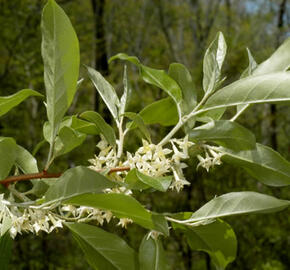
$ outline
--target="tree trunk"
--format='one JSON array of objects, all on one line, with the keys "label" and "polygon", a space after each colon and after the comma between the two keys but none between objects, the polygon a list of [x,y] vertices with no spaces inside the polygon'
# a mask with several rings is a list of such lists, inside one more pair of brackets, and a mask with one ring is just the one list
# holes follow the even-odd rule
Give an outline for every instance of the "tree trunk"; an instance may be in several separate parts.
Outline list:
[{"label": "tree trunk", "polygon": [[[107,76],[109,73],[109,69],[107,59],[106,40],[106,36],[104,24],[104,20],[105,0],[91,0],[92,7],[94,16],[94,64],[95,69],[99,71],[103,76]],[[95,91],[94,102],[94,107],[95,111],[99,111],[99,97],[97,93]]]}]

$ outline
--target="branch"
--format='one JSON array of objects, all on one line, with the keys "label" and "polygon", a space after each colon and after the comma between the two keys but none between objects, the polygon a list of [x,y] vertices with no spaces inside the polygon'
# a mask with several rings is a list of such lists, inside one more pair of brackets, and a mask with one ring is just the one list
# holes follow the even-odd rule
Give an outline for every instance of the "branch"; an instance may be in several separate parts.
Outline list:
[{"label": "branch", "polygon": [[[54,178],[58,178],[63,174],[61,173],[49,173],[45,170],[39,173],[27,174],[26,174],[15,176],[11,176],[1,181],[0,182],[0,183],[6,187],[11,183],[22,181],[32,180],[35,179]],[[125,171],[129,171],[130,169],[130,167],[115,167],[117,168],[112,168],[108,173],[110,174],[116,172]],[[97,172],[101,172],[105,170],[100,169],[102,170],[97,170]]]}]

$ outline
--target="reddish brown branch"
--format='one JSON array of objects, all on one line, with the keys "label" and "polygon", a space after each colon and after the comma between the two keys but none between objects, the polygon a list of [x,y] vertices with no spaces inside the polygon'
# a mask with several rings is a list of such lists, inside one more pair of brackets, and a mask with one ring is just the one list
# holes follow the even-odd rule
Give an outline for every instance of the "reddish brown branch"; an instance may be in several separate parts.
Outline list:
[{"label": "reddish brown branch", "polygon": [[[45,171],[43,171],[39,173],[28,174],[13,176],[11,176],[1,181],[0,182],[3,185],[7,187],[10,183],[22,181],[24,181],[36,179],[53,178],[57,178],[61,176],[63,174],[61,173],[49,173]],[[123,171],[129,171],[130,169],[130,167],[115,167],[117,168],[113,168],[108,172],[109,174],[114,172]],[[99,170],[99,172],[103,171],[104,170]]]}]

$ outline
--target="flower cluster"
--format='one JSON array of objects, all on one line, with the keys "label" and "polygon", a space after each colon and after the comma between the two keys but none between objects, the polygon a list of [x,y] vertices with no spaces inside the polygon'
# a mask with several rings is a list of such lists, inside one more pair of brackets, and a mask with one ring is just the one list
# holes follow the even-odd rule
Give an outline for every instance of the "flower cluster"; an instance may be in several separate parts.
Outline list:
[{"label": "flower cluster", "polygon": [[205,153],[205,157],[200,156],[202,155],[197,155],[198,160],[200,161],[198,165],[197,164],[197,169],[200,167],[202,167],[209,171],[209,169],[217,165],[221,165],[221,158],[223,155],[223,153],[219,152],[217,152],[215,148],[208,145],[206,145]]},{"label": "flower cluster", "polygon": [[27,208],[21,209],[16,206],[11,205],[8,201],[4,200],[4,194],[0,194],[0,228],[1,232],[5,231],[7,227],[12,238],[15,238],[17,234],[21,234],[23,232],[31,232],[37,234],[42,231],[49,233],[58,228],[62,228],[63,220],[55,214],[47,210]]}]

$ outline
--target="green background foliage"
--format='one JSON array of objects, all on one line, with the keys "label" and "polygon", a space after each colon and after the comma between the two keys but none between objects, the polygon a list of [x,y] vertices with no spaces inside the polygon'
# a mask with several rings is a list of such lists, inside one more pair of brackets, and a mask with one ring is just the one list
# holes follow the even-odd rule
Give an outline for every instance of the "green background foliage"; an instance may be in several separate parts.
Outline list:
[{"label": "green background foliage", "polygon": [[[228,46],[228,54],[224,63],[223,73],[227,75],[225,83],[230,83],[239,77],[248,65],[246,46],[250,49],[257,62],[267,58],[289,34],[289,1],[240,1],[234,0],[178,1],[131,0],[123,1],[104,1],[104,10],[97,14],[94,10],[94,3],[99,4],[103,1],[75,0],[58,0],[72,21],[80,43],[81,63],[94,67],[113,84],[120,98],[122,88],[121,79],[123,72],[123,63],[114,60],[107,69],[99,53],[105,53],[106,61],[112,56],[120,52],[137,56],[144,64],[160,69],[167,69],[171,62],[180,62],[191,72],[193,81],[197,87],[198,99],[202,93],[202,61],[206,49],[219,31],[224,33]],[[28,0],[0,0],[0,96],[9,96],[21,89],[33,89],[44,94],[43,69],[40,50],[41,36],[40,27],[41,11],[46,1]],[[271,188],[255,180],[255,175],[251,176],[245,173],[243,169],[229,166],[226,162],[239,164],[239,158],[231,151],[223,165],[207,173],[201,170],[195,171],[197,161],[192,161],[186,172],[186,177],[193,184],[179,193],[164,193],[160,192],[139,194],[138,199],[148,209],[158,212],[181,212],[190,209],[197,209],[218,195],[234,191],[255,191],[286,199],[290,197],[289,188]],[[226,269],[285,270],[290,266],[289,245],[289,211],[263,216],[246,216],[230,217],[225,220],[234,228],[238,240],[238,258]],[[48,235],[42,234],[37,238],[31,234],[18,235],[14,244],[10,269],[59,269],[91,269],[85,260],[81,250],[74,243],[71,235],[66,229]],[[22,145],[31,152],[36,152],[39,168],[44,168],[49,144],[44,142],[38,150],[35,146],[43,139],[42,130],[43,120],[47,117],[41,98],[32,97],[0,119],[0,128],[1,136],[16,138],[17,144]],[[163,247],[158,243],[144,242],[145,229],[132,224],[127,232],[111,224],[104,227],[108,232],[117,233],[137,251],[142,242],[141,249],[160,249],[167,256],[166,263],[170,269],[187,269],[202,270],[214,269],[207,254],[193,251],[188,248],[186,235],[177,231],[163,241]],[[281,104],[276,106],[275,112],[270,105],[261,105],[251,108],[237,121],[255,133],[258,142],[272,147],[280,152],[284,158],[290,160],[290,142],[289,138],[290,126],[289,106]],[[110,113],[97,96],[84,67],[79,71],[84,79],[67,114],[74,114],[95,110],[103,116],[105,120],[110,121]],[[128,106],[128,111],[139,111],[155,100],[165,98],[165,94],[155,87],[147,85],[138,77],[138,66],[128,65],[129,82],[132,88],[132,101]],[[88,136],[82,147],[74,150],[68,155],[57,157],[57,165],[53,165],[52,171],[61,171],[76,165],[88,165],[87,160],[93,156],[96,142],[94,136]],[[169,129],[154,125],[151,133],[153,142],[167,133]],[[139,144],[138,137],[132,135],[125,148],[134,150]],[[218,227],[222,231],[227,230],[227,223],[217,223],[208,226]],[[80,242],[83,249],[87,248],[85,240],[73,235]],[[66,126],[62,133],[64,142],[70,127]],[[149,115],[144,123],[154,123],[154,117]],[[282,24],[280,18],[283,2],[287,2],[282,17]],[[100,37],[97,30],[103,27],[104,35]],[[191,134],[197,138],[202,134],[202,128],[199,133]],[[202,233],[202,229],[198,230],[191,239]],[[146,70],[142,74],[145,78],[151,70]],[[97,129],[90,134],[103,133]],[[128,249],[129,256],[135,256],[132,251]],[[233,111],[229,110],[225,113],[231,116]],[[76,137],[76,146],[81,138]],[[83,230],[75,226],[74,231]],[[105,47],[99,47],[105,40]],[[186,233],[189,239],[192,231]],[[94,116],[97,126],[98,116]],[[212,243],[212,253],[216,246]],[[88,112],[83,116],[91,116]],[[230,255],[225,260],[231,260]]]}]

